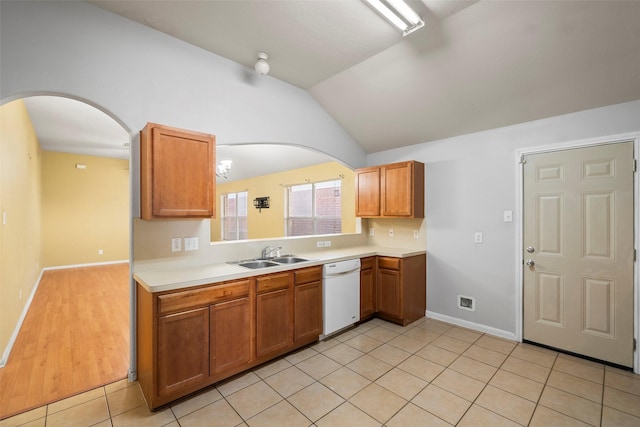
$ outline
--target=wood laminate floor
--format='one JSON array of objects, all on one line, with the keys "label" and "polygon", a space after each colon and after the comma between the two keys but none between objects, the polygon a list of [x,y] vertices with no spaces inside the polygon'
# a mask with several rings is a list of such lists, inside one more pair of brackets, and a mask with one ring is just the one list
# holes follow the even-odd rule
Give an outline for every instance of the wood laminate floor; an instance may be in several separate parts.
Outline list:
[{"label": "wood laminate floor", "polygon": [[129,364],[129,263],[45,271],[5,368],[0,368],[0,419],[126,378]]}]

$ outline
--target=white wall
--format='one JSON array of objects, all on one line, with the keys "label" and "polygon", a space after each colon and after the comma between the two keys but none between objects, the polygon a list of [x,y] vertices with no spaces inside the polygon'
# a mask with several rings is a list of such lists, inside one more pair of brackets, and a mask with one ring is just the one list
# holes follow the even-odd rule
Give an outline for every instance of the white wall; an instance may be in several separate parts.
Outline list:
[{"label": "white wall", "polygon": [[[268,76],[259,76],[253,70],[83,2],[0,2],[0,99],[3,103],[29,94],[42,93],[58,93],[88,101],[111,115],[132,133],[132,208],[134,217],[139,216],[139,131],[149,121],[215,134],[217,144],[274,142],[307,146],[329,154],[353,167],[364,166],[365,152],[306,91]],[[156,224],[145,229],[151,234],[171,234],[173,229],[185,228],[178,222]],[[143,239],[151,236],[135,234]]]},{"label": "white wall", "polygon": [[[631,132],[640,132],[640,100],[632,102],[442,140],[372,154],[367,157],[367,164],[372,165],[411,159],[425,162],[425,185],[427,260],[427,310],[511,333],[516,333],[515,311],[516,299],[516,258],[520,249],[516,247],[516,200],[516,187],[519,168],[516,159],[517,150],[526,148]],[[475,296],[477,310],[473,312],[456,309],[457,294]],[[504,210],[514,210],[514,223],[503,223]],[[473,238],[476,231],[484,232],[484,244],[474,244]]]},{"label": "white wall", "polygon": [[83,2],[0,2],[0,99],[3,103],[31,93],[51,92],[69,95],[88,101],[109,112],[134,135],[149,121],[215,134],[218,144],[277,142],[309,146],[328,153],[354,167],[363,166],[365,153],[306,91],[273,78],[258,76],[253,70]]}]

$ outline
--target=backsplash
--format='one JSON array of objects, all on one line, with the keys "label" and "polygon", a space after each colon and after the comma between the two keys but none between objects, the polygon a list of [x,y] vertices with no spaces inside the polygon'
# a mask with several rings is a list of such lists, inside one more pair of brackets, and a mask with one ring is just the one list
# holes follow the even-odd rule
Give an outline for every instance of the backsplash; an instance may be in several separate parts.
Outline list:
[{"label": "backsplash", "polygon": [[[210,220],[202,220],[145,221],[135,217],[133,224],[134,265],[133,270],[137,272],[157,267],[160,262],[164,267],[175,264],[184,267],[204,264],[211,262],[224,262],[257,257],[265,246],[282,246],[281,253],[286,254],[310,253],[326,250],[331,250],[370,244],[367,240],[367,236],[363,233],[353,234],[261,239],[233,242],[222,242],[210,243]],[[185,251],[184,239],[188,237],[198,237],[198,250],[190,251]],[[180,238],[182,243],[181,251],[171,252],[171,238]],[[331,246],[319,248],[318,241],[324,246],[327,241],[331,242]]]},{"label": "backsplash", "polygon": [[[363,223],[363,231],[367,236],[367,240],[369,245],[398,248],[417,249],[426,250],[426,220],[421,218],[417,219],[389,218],[371,218]],[[371,229],[373,229],[373,235],[371,235]]]}]

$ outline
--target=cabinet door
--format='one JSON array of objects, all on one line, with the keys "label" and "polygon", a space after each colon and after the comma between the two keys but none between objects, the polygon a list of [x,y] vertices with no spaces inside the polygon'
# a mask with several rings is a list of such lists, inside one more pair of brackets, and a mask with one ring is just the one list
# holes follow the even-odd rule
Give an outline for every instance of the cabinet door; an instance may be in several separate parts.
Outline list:
[{"label": "cabinet door", "polygon": [[399,271],[380,268],[378,270],[376,291],[377,295],[377,308],[379,313],[384,314],[398,318],[402,318],[402,293],[400,273]]},{"label": "cabinet door", "polygon": [[282,351],[292,344],[292,327],[291,304],[290,290],[288,288],[275,291],[258,294],[256,298],[256,353],[258,358],[277,352]]},{"label": "cabinet door", "polygon": [[380,169],[376,167],[368,168],[357,169],[355,178],[356,182],[356,216],[364,217],[371,216],[380,216]]},{"label": "cabinet door", "polygon": [[360,316],[361,320],[368,316],[372,315],[376,311],[375,288],[375,276],[373,267],[361,270],[360,275]]},{"label": "cabinet door", "polygon": [[215,177],[214,173],[215,157],[215,136],[207,134],[182,130],[149,123],[141,133],[141,215],[143,219],[164,218],[209,218],[215,216]]},{"label": "cabinet door", "polygon": [[295,286],[294,291],[294,342],[297,344],[316,340],[322,332],[322,283],[317,281]]},{"label": "cabinet door", "polygon": [[209,375],[209,307],[189,311],[161,317],[158,320],[158,352],[157,356],[158,366],[157,374],[158,378],[158,395],[162,396],[171,394],[204,381]]},{"label": "cabinet door", "polygon": [[381,179],[382,216],[398,216],[411,217],[413,214],[413,189],[412,185],[413,181],[412,177],[413,165],[411,162],[393,164],[382,166]]},{"label": "cabinet door", "polygon": [[237,300],[216,304],[210,307],[210,326],[211,334],[210,338],[211,372],[216,375],[250,362],[251,358],[251,307],[249,298],[242,298]]}]

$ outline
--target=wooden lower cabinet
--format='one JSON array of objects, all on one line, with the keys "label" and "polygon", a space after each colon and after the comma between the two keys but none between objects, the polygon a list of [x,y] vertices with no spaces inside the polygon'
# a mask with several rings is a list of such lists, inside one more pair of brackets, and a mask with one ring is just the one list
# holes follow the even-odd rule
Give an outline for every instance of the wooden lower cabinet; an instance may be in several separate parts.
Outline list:
[{"label": "wooden lower cabinet", "polygon": [[377,284],[377,308],[379,313],[385,315],[397,318],[402,318],[403,296],[400,273],[398,270],[395,270],[378,267]]},{"label": "wooden lower cabinet", "polygon": [[322,319],[322,266],[317,266],[299,270],[295,272],[294,301],[294,344],[299,345],[303,345],[317,340],[319,335],[321,335],[323,326]]},{"label": "wooden lower cabinet", "polygon": [[[151,293],[137,284],[137,377],[149,408],[156,409],[186,395],[310,343],[317,341],[322,332],[322,266],[314,266],[181,290]],[[404,325],[424,316],[426,308],[426,254],[407,258],[377,257],[364,258],[361,271],[361,316],[374,315]]]},{"label": "wooden lower cabinet", "polygon": [[376,257],[361,258],[360,285],[360,320],[363,321],[370,317],[377,311],[376,304]]},{"label": "wooden lower cabinet", "polygon": [[149,293],[141,285],[137,284],[137,376],[148,406],[154,409],[250,367],[255,359],[254,349],[255,329],[254,323],[255,292],[252,285],[254,280],[249,278],[175,291]]},{"label": "wooden lower cabinet", "polygon": [[293,308],[292,304],[293,296],[293,278],[291,272],[269,274],[256,277],[256,356],[258,360],[264,360],[281,354],[293,345]]},{"label": "wooden lower cabinet", "polygon": [[158,318],[158,367],[157,371],[158,395],[166,396],[188,387],[202,383],[209,377],[209,308],[201,308],[195,310],[164,316]]},{"label": "wooden lower cabinet", "polygon": [[260,358],[281,353],[292,345],[292,336],[291,332],[292,324],[292,317],[290,312],[291,298],[289,289],[284,289],[273,291],[258,295],[256,301],[256,322],[257,326],[256,345],[256,356]]},{"label": "wooden lower cabinet", "polygon": [[252,327],[252,321],[250,300],[248,297],[237,300],[216,304],[210,307],[210,370],[213,375],[222,374],[249,363],[252,357],[251,335]]},{"label": "wooden lower cabinet", "polygon": [[378,256],[376,288],[377,316],[404,326],[416,320],[425,316],[426,308],[426,254],[404,258],[386,257]]}]

